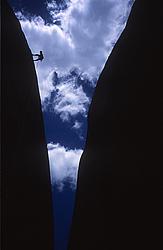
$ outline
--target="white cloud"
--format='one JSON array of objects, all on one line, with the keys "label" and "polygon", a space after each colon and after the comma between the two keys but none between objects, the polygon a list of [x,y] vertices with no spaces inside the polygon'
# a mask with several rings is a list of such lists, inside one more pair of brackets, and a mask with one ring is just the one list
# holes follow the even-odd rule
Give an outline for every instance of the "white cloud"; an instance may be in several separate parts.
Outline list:
[{"label": "white cloud", "polygon": [[59,114],[62,121],[67,121],[72,117],[77,115],[80,114],[84,116],[86,115],[87,107],[89,103],[89,99],[83,90],[82,86],[81,85],[79,86],[74,83],[71,78],[71,80],[70,81],[62,82],[59,84],[55,86],[56,95],[54,99],[53,106],[54,112],[57,114]]},{"label": "white cloud", "polygon": [[[91,78],[98,77],[99,74],[114,44],[122,31],[130,9],[129,4],[130,0],[71,0],[68,5],[67,9],[61,8],[57,9],[55,1],[48,1],[48,8],[49,12],[52,16],[54,23],[47,25],[41,17],[34,17],[28,18],[23,16],[21,13],[17,14],[21,20],[21,24],[31,49],[33,53],[37,53],[41,50],[43,51],[45,59],[41,62],[36,62],[36,69],[37,69],[42,102],[44,102],[46,98],[50,97],[52,91],[54,91],[54,87],[52,83],[52,71],[62,72],[62,73],[70,70],[73,66],[77,66],[80,70],[86,74]],[[71,90],[72,96],[67,96],[71,104],[75,94],[75,96],[82,92],[81,88],[74,89],[68,82],[68,86],[64,85],[60,86],[60,92],[62,93],[68,90]],[[74,105],[70,105],[70,112],[67,112],[68,116],[77,112]],[[63,110],[63,103],[58,102],[58,110]],[[86,112],[80,104],[76,106],[79,108],[79,112]],[[61,24],[60,26],[55,25],[55,20],[60,20]],[[86,99],[83,93],[80,97]],[[59,112],[60,116],[63,112]]]},{"label": "white cloud", "polygon": [[71,66],[74,64],[79,65],[83,72],[88,72],[91,74],[98,74],[101,70],[115,42],[118,38],[125,24],[124,20],[126,21],[127,17],[129,13],[129,4],[130,0],[71,0],[71,3],[67,9],[56,14],[56,5],[55,1],[49,3],[51,7],[50,9],[54,20],[56,19],[61,21],[61,26],[64,32],[71,43],[73,48],[73,56],[69,62]]},{"label": "white cloud", "polygon": [[[68,68],[68,62],[71,57],[71,45],[66,37],[66,35],[58,26],[54,25],[49,26],[45,24],[44,20],[40,17],[34,17],[29,20],[27,18],[23,17],[21,24],[23,30],[26,36],[31,49],[33,54],[35,54],[42,50],[44,54],[44,61],[35,63],[39,82],[39,86],[41,94],[41,98],[42,102],[50,95],[53,90],[52,83],[52,73],[56,67],[61,69],[61,71],[66,68]],[[66,60],[62,60],[65,56]],[[21,16],[19,12],[19,17]]]},{"label": "white cloud", "polygon": [[73,126],[73,128],[77,130],[81,128],[82,124],[83,123],[81,123],[76,120]]},{"label": "white cloud", "polygon": [[80,149],[68,149],[63,146],[59,144],[49,143],[48,146],[48,150],[50,165],[51,174],[51,178],[52,184],[56,184],[58,188],[61,192],[63,188],[65,184],[65,183],[69,183],[71,187],[71,188],[75,189],[76,186],[77,176],[78,167],[80,158],[83,151]]}]

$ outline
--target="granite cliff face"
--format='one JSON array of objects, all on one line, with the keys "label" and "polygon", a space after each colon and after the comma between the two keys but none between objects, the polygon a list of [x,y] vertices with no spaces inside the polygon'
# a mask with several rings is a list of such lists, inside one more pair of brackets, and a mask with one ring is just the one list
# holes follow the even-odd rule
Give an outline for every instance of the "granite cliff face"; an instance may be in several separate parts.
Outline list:
[{"label": "granite cliff face", "polygon": [[13,12],[5,1],[2,1],[2,93],[2,135],[3,145],[2,149],[3,171],[4,204],[3,209],[4,214],[3,227],[4,240],[3,242],[5,250],[15,249],[18,250],[36,249],[43,250],[52,250],[52,212],[51,189],[49,167],[41,108],[37,79],[34,65],[32,55],[24,35],[21,29],[20,24]]},{"label": "granite cliff face", "polygon": [[114,48],[104,68],[98,81],[90,108],[88,118],[88,132],[86,146],[80,162],[77,188],[76,201],[69,245],[69,250],[96,250],[122,249],[148,249],[149,247],[157,249],[161,247],[162,224],[163,180],[162,170],[163,166],[162,146],[163,142],[163,108],[162,45],[162,29],[160,25],[163,17],[161,9],[161,1],[154,2],[147,0],[136,0],[133,7],[125,29]]}]

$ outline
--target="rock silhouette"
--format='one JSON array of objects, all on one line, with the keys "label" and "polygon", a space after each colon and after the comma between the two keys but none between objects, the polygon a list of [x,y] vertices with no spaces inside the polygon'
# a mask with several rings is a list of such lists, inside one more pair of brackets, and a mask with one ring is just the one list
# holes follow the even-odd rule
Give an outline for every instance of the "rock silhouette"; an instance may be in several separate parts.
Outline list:
[{"label": "rock silhouette", "polygon": [[3,169],[3,188],[4,192],[3,215],[3,249],[8,250],[14,249],[19,250],[35,249],[49,250],[53,250],[52,211],[51,189],[49,167],[48,157],[44,132],[43,120],[36,73],[31,52],[28,45],[25,37],[21,29],[20,24],[11,8],[8,6],[7,2],[3,0],[2,3],[2,91],[2,135],[3,145],[2,149]]},{"label": "rock silhouette", "polygon": [[88,115],[88,130],[87,139],[84,151],[80,161],[77,188],[76,200],[72,225],[69,244],[69,250],[81,250],[138,249],[159,249],[163,245],[161,240],[163,232],[162,227],[163,177],[162,173],[163,163],[162,147],[163,141],[163,98],[162,55],[162,29],[160,26],[163,15],[161,9],[161,1],[154,2],[145,0],[136,0],[133,6],[125,29],[120,37],[107,61],[98,81]]}]

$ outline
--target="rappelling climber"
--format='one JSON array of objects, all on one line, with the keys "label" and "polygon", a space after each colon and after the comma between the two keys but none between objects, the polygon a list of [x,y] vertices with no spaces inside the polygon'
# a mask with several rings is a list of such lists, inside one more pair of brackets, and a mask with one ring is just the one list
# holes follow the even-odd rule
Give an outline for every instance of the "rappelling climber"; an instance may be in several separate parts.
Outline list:
[{"label": "rappelling climber", "polygon": [[37,56],[39,58],[32,60],[35,61],[40,61],[38,60],[42,61],[44,58],[43,53],[44,52],[40,51],[40,54],[33,54],[33,56]]}]

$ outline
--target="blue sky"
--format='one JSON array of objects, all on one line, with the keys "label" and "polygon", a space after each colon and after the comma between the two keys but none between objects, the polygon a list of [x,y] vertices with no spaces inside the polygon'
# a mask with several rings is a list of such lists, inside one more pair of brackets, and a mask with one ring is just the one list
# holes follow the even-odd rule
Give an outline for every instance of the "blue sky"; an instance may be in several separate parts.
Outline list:
[{"label": "blue sky", "polygon": [[112,49],[124,27],[133,1],[128,0],[49,0],[10,0],[11,5],[20,21],[30,47],[33,53],[37,53],[42,49],[45,59],[41,62],[35,63],[39,84],[40,93],[44,118],[51,173],[51,177],[54,197],[55,230],[56,230],[55,240],[56,250],[66,250],[66,245],[73,207],[77,173],[79,161],[85,143],[87,124],[87,114],[95,86],[100,73]]}]

